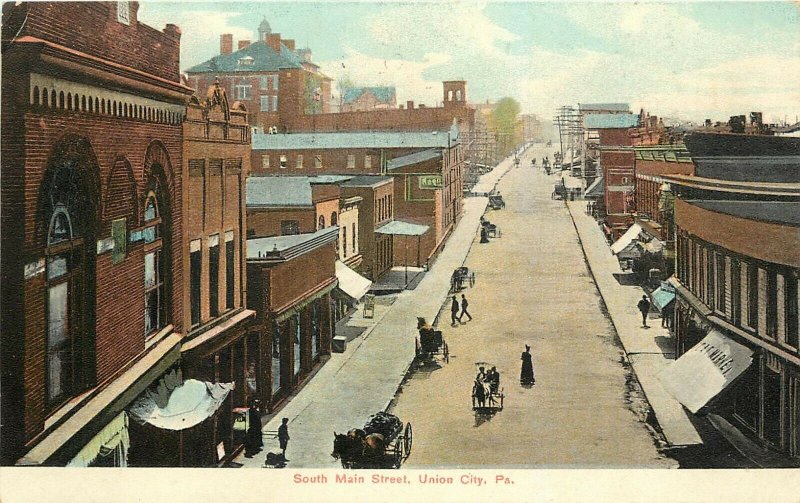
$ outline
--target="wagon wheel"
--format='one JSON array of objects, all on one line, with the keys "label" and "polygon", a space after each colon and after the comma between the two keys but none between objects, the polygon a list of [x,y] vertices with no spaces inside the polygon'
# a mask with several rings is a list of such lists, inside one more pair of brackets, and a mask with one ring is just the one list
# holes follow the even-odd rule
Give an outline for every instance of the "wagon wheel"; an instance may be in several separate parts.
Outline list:
[{"label": "wagon wheel", "polygon": [[402,435],[397,438],[395,443],[393,453],[392,451],[393,457],[393,467],[399,468],[403,459],[404,459],[403,453],[404,439]]},{"label": "wagon wheel", "polygon": [[421,350],[421,346],[419,338],[415,338],[415,354],[418,358],[420,356]]},{"label": "wagon wheel", "polygon": [[403,437],[405,453],[406,459],[410,454],[413,442],[413,434],[412,427],[409,421],[406,425],[405,431]]},{"label": "wagon wheel", "polygon": [[504,395],[504,388],[502,388],[499,395],[500,399],[500,407],[501,411],[503,409]]},{"label": "wagon wheel", "polygon": [[472,272],[469,277],[470,287],[474,287],[476,280],[476,273],[474,272]]},{"label": "wagon wheel", "polygon": [[449,363],[449,355],[450,355],[449,351],[449,347],[446,342],[443,342],[443,352],[444,358],[446,363]]}]

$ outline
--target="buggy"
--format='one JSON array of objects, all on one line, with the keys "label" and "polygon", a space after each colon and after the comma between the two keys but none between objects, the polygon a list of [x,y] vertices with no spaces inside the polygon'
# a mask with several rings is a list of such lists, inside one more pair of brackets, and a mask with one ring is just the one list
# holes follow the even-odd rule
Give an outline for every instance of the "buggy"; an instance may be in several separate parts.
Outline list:
[{"label": "buggy", "polygon": [[342,467],[358,469],[363,468],[371,469],[380,468],[399,468],[402,463],[410,454],[413,441],[413,431],[410,423],[403,424],[397,416],[386,412],[378,412],[370,417],[362,429],[353,429],[345,434],[334,433],[334,444],[332,458],[341,460]]}]

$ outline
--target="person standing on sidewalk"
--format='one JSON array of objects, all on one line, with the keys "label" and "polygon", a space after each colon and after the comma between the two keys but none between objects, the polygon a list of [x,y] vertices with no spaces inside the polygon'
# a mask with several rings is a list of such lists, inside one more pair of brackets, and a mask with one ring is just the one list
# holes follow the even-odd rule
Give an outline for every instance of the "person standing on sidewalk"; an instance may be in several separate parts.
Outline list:
[{"label": "person standing on sidewalk", "polygon": [[637,306],[642,316],[642,326],[645,328],[649,328],[646,322],[647,320],[647,316],[649,312],[650,308],[650,303],[646,295],[643,295],[641,300],[638,302]]},{"label": "person standing on sidewalk", "polygon": [[459,320],[458,317],[459,309],[460,309],[458,301],[454,294],[452,298],[451,311],[451,325],[456,326]]},{"label": "person standing on sidewalk", "polygon": [[472,322],[472,316],[468,313],[467,309],[469,304],[464,294],[462,294],[461,307],[462,310],[460,316],[459,314],[458,321],[460,322],[464,315],[468,316],[470,322],[471,320]]},{"label": "person standing on sidewalk", "polygon": [[290,438],[288,432],[288,418],[282,418],[282,423],[278,430],[278,438],[280,446],[282,453],[283,459],[286,460],[286,451],[288,444]]}]

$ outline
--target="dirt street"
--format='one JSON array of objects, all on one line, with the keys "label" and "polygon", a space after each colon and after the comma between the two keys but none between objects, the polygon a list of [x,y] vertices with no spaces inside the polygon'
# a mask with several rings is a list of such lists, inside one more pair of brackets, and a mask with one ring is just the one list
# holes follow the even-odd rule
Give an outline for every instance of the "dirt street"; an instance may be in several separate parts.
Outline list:
[{"label": "dirt street", "polygon": [[[450,364],[438,357],[435,363],[416,368],[402,388],[392,412],[413,425],[414,434],[413,450],[404,467],[458,467],[479,465],[513,467],[673,467],[677,463],[657,453],[658,435],[644,423],[649,408],[624,361],[613,327],[604,314],[603,305],[584,260],[573,224],[562,201],[549,198],[557,176],[547,177],[540,168],[531,168],[530,159],[535,154],[538,167],[546,154],[552,159],[553,148],[529,149],[518,168],[511,170],[497,187],[506,201],[506,209],[488,212],[485,217],[500,228],[503,236],[483,245],[476,240],[465,264],[478,275],[475,286],[461,291],[468,297],[473,320],[451,328],[449,303],[442,312],[439,325],[451,350]],[[505,408],[493,415],[475,413],[471,405],[471,386],[477,371],[476,361],[498,366],[505,395]],[[519,384],[520,356],[527,342],[531,347],[537,384],[526,389]]]}]

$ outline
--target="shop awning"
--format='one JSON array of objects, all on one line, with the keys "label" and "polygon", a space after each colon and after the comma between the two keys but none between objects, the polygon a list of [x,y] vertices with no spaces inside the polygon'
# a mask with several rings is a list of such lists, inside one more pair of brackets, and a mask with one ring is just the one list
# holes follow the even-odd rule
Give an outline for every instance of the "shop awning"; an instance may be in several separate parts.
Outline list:
[{"label": "shop awning", "polygon": [[752,361],[753,350],[735,342],[717,330],[712,330],[704,339],[678,359],[663,370],[658,376],[665,389],[694,414],[721,392],[749,367]]},{"label": "shop awning", "polygon": [[234,387],[234,383],[211,383],[190,379],[181,383],[180,372],[171,372],[160,381],[156,390],[148,390],[130,407],[129,412],[132,418],[141,424],[147,423],[162,429],[171,430],[183,430],[199,424],[213,415]]},{"label": "shop awning", "polygon": [[668,282],[662,281],[660,287],[653,291],[651,295],[654,305],[660,312],[675,299],[676,295],[675,288]]},{"label": "shop awning", "polygon": [[604,190],[603,178],[604,177],[600,176],[588,187],[584,194],[584,198],[588,198],[601,197],[604,195]]},{"label": "shop awning", "polygon": [[617,255],[634,243],[635,243],[642,230],[641,226],[638,224],[634,224],[610,247],[613,254]]},{"label": "shop awning", "polygon": [[402,235],[419,236],[424,234],[429,228],[429,226],[425,225],[416,224],[399,220],[394,220],[376,229],[375,232],[380,234],[397,235]]},{"label": "shop awning", "polygon": [[664,249],[664,243],[660,240],[654,237],[651,241],[647,242],[642,242],[641,245],[642,249],[647,252],[652,254],[656,254],[661,253]]},{"label": "shop awning", "polygon": [[115,451],[119,451],[118,461],[121,468],[127,466],[127,454],[130,444],[128,428],[128,415],[123,411],[110,422],[86,444],[76,456],[68,463],[67,467],[88,467],[101,455],[105,456],[109,455]]},{"label": "shop awning", "polygon": [[372,284],[370,280],[362,276],[342,262],[337,259],[335,266],[336,276],[339,282],[338,289],[356,301],[360,300],[369,290]]}]

